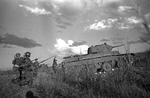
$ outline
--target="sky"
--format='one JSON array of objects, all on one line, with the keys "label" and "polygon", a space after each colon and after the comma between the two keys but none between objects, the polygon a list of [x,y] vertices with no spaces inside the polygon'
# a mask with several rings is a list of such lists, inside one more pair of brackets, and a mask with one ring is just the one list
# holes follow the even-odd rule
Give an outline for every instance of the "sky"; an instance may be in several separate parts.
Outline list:
[{"label": "sky", "polygon": [[[37,58],[41,61],[49,57],[56,56],[59,64],[63,60],[62,58],[66,56],[77,54],[86,54],[88,47],[101,44],[106,43],[113,46],[122,44],[126,45],[116,49],[121,53],[126,53],[126,49],[133,53],[140,52],[150,49],[150,44],[148,43],[150,39],[143,25],[142,26],[143,21],[141,17],[136,10],[136,4],[140,9],[142,14],[145,18],[149,25],[150,22],[150,7],[150,0],[133,0],[134,4],[129,0],[0,0],[0,69],[12,69],[12,61],[16,53],[21,53],[22,56],[27,51],[31,52],[31,59]],[[46,62],[50,67],[52,63],[52,58]],[[146,40],[146,42],[140,39]]]}]

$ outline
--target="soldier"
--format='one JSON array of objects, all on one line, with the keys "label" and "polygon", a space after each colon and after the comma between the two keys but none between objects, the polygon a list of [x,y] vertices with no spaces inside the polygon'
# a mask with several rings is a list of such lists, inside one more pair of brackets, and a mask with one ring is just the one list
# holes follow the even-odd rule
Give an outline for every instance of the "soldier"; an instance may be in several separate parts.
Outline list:
[{"label": "soldier", "polygon": [[29,52],[25,52],[24,57],[24,62],[25,60],[24,64],[25,62],[24,67],[30,67],[32,65],[32,61],[30,59],[31,53]]},{"label": "soldier", "polygon": [[24,57],[24,63],[22,64],[23,70],[22,78],[23,76],[26,80],[30,81],[30,85],[32,85],[32,81],[33,83],[32,78],[34,72],[33,67],[34,67],[32,61],[30,59],[31,53],[29,52],[25,52]]},{"label": "soldier", "polygon": [[56,73],[56,69],[57,63],[56,56],[53,60],[53,63],[52,68],[54,72],[55,73]]},{"label": "soldier", "polygon": [[34,66],[33,70],[37,73],[37,71],[40,66],[39,61],[38,63],[38,58],[36,58],[33,63],[33,68]]},{"label": "soldier", "polygon": [[20,69],[21,65],[23,62],[24,61],[23,56],[22,58],[20,53],[16,53],[14,57],[14,60],[12,61],[13,67],[13,69],[16,73],[16,79],[19,78],[20,80],[21,76],[20,77],[21,74],[21,70]]},{"label": "soldier", "polygon": [[35,67],[38,68],[39,67],[39,63],[37,57],[34,62]]},{"label": "soldier", "polygon": [[30,58],[31,54],[30,52],[25,52],[24,57],[24,62],[23,66],[26,71],[35,71],[33,70],[34,68],[34,62],[33,64]]}]

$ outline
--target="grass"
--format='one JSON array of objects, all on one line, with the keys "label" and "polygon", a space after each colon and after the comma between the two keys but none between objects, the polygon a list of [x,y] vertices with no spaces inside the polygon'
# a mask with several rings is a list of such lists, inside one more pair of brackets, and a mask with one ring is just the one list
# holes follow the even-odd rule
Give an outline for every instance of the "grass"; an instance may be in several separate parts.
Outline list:
[{"label": "grass", "polygon": [[[59,71],[55,74],[48,73],[47,75],[42,75],[38,76],[37,80],[38,82],[33,85],[34,90],[35,89],[34,93],[40,98],[149,98],[150,94],[150,66],[149,56],[150,58],[150,51],[145,52],[147,53],[139,53],[135,54],[135,61],[132,65],[132,66],[126,66],[122,69],[119,69],[112,72],[104,76],[100,75],[94,75],[87,70],[82,70],[82,74],[79,74],[79,77],[73,76],[72,74],[68,73],[64,74],[63,75],[61,71]],[[20,88],[20,87],[11,83],[12,76],[10,74],[8,75],[7,76],[5,71],[5,75],[1,75],[0,80],[1,78],[0,85],[0,94],[1,98],[23,98],[21,94],[25,93],[24,88]],[[127,65],[127,63],[123,64]]]},{"label": "grass", "polygon": [[[96,77],[91,74],[81,71],[83,72],[85,77],[83,77],[82,82],[80,79],[76,78],[68,73],[66,74],[66,78],[65,80],[61,80],[57,73],[55,79],[48,78],[46,83],[41,83],[37,86],[37,90],[41,98],[148,98],[150,95],[150,79],[149,81],[150,75],[150,69],[148,57],[150,56],[150,52],[145,52],[147,53],[140,53],[135,55],[135,62],[131,65],[133,66],[127,66],[123,69],[117,70],[112,73],[108,74],[104,77],[103,77],[100,75],[96,76]],[[143,57],[138,57],[141,56]]]}]

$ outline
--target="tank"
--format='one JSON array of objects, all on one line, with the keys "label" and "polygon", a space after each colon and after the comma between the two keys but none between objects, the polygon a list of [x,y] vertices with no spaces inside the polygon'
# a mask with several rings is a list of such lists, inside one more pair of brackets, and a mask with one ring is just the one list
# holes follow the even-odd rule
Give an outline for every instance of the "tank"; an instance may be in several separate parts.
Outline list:
[{"label": "tank", "polygon": [[112,72],[115,68],[119,68],[119,67],[123,66],[123,65],[125,61],[128,56],[127,54],[120,54],[119,51],[113,51],[112,52],[113,48],[124,46],[124,44],[115,46],[107,45],[109,44],[104,43],[104,44],[92,46],[88,48],[87,53],[88,54],[78,55],[73,55],[62,58],[64,59],[61,64],[62,68],[64,68],[65,72],[65,73],[69,73],[75,76],[80,76],[80,72],[81,73],[84,71],[82,70],[87,70],[91,73],[97,74],[102,73],[107,73]]}]

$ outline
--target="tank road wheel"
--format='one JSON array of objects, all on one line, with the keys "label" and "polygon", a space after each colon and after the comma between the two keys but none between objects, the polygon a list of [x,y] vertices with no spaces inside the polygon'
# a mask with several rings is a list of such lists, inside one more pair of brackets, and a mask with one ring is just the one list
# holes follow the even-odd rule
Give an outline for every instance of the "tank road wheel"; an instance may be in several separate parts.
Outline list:
[{"label": "tank road wheel", "polygon": [[103,70],[106,72],[110,72],[112,69],[112,67],[110,63],[104,63],[102,66]]},{"label": "tank road wheel", "polygon": [[97,63],[93,64],[95,65],[95,72],[94,70],[95,74],[101,73],[102,69],[101,67],[102,63]]},{"label": "tank road wheel", "polygon": [[126,63],[127,62],[123,59],[120,59],[117,63],[118,68],[122,70],[123,69],[127,66]]}]

